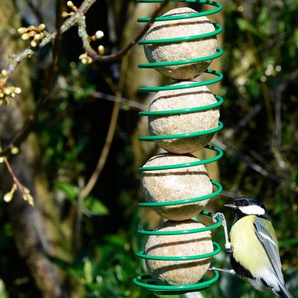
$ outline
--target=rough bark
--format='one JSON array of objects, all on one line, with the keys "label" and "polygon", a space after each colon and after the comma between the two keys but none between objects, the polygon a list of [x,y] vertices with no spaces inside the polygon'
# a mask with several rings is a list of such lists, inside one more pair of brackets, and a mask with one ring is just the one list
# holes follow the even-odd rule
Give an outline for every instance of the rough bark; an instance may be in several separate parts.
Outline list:
[{"label": "rough bark", "polygon": [[[65,289],[67,281],[58,267],[49,260],[48,256],[55,256],[67,261],[71,261],[71,248],[61,229],[59,222],[57,209],[54,201],[49,194],[47,183],[40,162],[38,148],[38,140],[32,132],[27,139],[21,145],[19,154],[8,158],[17,178],[29,189],[35,200],[35,207],[31,207],[28,203],[24,201],[20,192],[16,192],[12,201],[7,206],[10,221],[19,255],[23,257],[33,278],[41,297],[51,298],[66,297],[75,297]],[[22,94],[11,100],[10,106],[0,106],[0,132],[1,146],[4,148],[20,129],[23,125],[34,105],[30,80],[30,70],[24,61],[17,69],[12,79],[9,83],[22,89]],[[21,23],[13,0],[0,1],[0,37],[1,41],[0,50],[0,69],[6,69],[10,54],[20,52],[24,44],[16,32]],[[9,192],[12,185],[12,176],[1,166],[0,186],[3,193]]]}]

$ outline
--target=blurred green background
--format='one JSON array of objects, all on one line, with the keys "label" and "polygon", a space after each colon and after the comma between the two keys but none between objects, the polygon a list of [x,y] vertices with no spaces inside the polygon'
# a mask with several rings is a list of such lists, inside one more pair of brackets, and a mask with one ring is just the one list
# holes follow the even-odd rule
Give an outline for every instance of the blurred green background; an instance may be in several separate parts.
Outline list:
[{"label": "blurred green background", "polygon": [[[16,70],[14,80],[22,86],[22,94],[16,104],[0,107],[1,144],[3,149],[26,120],[47,90],[51,91],[37,115],[33,130],[27,141],[22,143],[20,157],[9,157],[16,174],[33,193],[36,205],[34,209],[27,205],[17,193],[10,204],[0,200],[0,297],[155,297],[154,293],[133,285],[133,278],[146,272],[145,265],[134,254],[145,246],[146,239],[135,232],[142,227],[154,228],[162,221],[159,217],[136,206],[143,196],[140,189],[138,168],[159,151],[153,143],[139,143],[137,136],[147,134],[147,121],[138,117],[138,112],[147,108],[151,95],[138,92],[138,87],[167,84],[166,80],[153,70],[138,69],[137,64],[146,61],[141,46],[136,46],[123,58],[106,62],[95,62],[89,65],[82,64],[78,58],[84,51],[75,26],[59,38],[59,43],[42,48]],[[224,55],[211,64],[211,68],[222,71],[225,79],[213,90],[224,98],[220,119],[225,127],[212,142],[225,151],[224,157],[210,169],[210,177],[220,181],[224,189],[222,195],[210,201],[207,210],[225,212],[223,205],[237,195],[253,195],[264,201],[278,237],[285,279],[294,297],[298,297],[297,214],[298,150],[298,5],[297,0],[265,1],[223,1],[223,11],[209,19],[221,23],[225,30],[218,38],[219,46],[224,49]],[[94,43],[94,49],[101,43],[105,48],[105,55],[117,52],[130,42],[144,25],[137,23],[137,17],[149,17],[157,4],[137,4],[131,0],[124,1],[110,0],[95,2],[86,14],[87,30],[90,35],[101,29],[105,34],[102,40]],[[64,1],[17,1],[7,0],[0,3],[0,37],[9,36],[9,43],[1,43],[1,69],[5,68],[9,54],[20,52],[28,43],[21,41],[15,31],[18,27],[45,23],[51,33],[61,22],[60,13],[67,9]],[[239,297],[243,298],[272,297],[257,292],[238,278],[221,274],[218,282],[206,290],[180,297]],[[10,190],[12,183],[10,176],[1,164],[0,185],[0,197]],[[222,251],[212,262],[219,267],[230,268],[226,253]],[[179,6],[189,6],[198,11],[207,7],[196,3],[170,3],[164,11]],[[224,240],[222,229],[213,230],[213,239],[223,246]],[[91,176],[97,178],[94,187],[82,197]],[[233,219],[231,212],[226,212],[229,227]],[[40,276],[38,268],[46,268],[44,276]],[[54,69],[52,61],[53,52],[57,57]],[[82,1],[73,1],[79,7]]]}]

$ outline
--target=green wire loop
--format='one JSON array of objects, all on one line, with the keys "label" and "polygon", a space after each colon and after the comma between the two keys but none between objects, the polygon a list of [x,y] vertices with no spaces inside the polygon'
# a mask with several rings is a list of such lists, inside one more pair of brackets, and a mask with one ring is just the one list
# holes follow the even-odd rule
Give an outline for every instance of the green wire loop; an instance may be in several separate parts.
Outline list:
[{"label": "green wire loop", "polygon": [[178,84],[162,86],[142,87],[138,89],[139,91],[150,92],[154,92],[171,90],[184,89],[197,87],[214,84],[220,82],[223,78],[223,74],[220,72],[215,70],[209,69],[205,69],[205,73],[216,76],[217,77],[208,80],[199,82],[193,81],[182,84],[176,85]]},{"label": "green wire loop", "polygon": [[140,251],[136,253],[137,256],[143,259],[151,260],[170,261],[185,261],[196,260],[213,257],[221,251],[221,247],[220,246],[217,242],[213,242],[213,244],[215,248],[213,251],[206,253],[197,255],[179,256],[164,256],[146,255],[144,251]]},{"label": "green wire loop", "polygon": [[145,111],[139,112],[139,115],[142,116],[169,116],[181,114],[185,114],[199,112],[208,110],[216,108],[222,105],[223,103],[223,99],[221,96],[217,95],[215,95],[217,102],[212,104],[202,106],[198,107],[189,108],[183,109],[169,110],[153,111]]},{"label": "green wire loop", "polygon": [[139,68],[152,68],[159,67],[172,66],[188,64],[196,63],[206,61],[215,59],[223,55],[223,51],[220,47],[216,47],[216,51],[214,54],[197,58],[190,59],[184,60],[177,60],[171,61],[157,62],[143,63],[138,65]]},{"label": "green wire loop", "polygon": [[223,128],[223,126],[222,122],[219,121],[219,123],[217,127],[211,129],[200,131],[188,133],[174,134],[166,135],[146,136],[142,136],[138,138],[141,141],[151,141],[169,139],[174,139],[187,138],[196,137],[204,135],[216,133],[217,132]]},{"label": "green wire loop", "polygon": [[[214,270],[214,277],[208,280],[204,278],[199,282],[195,284],[187,285],[181,285],[177,286],[173,285],[157,285],[149,275],[139,276],[134,278],[133,282],[137,285],[143,287],[147,289],[155,292],[160,295],[180,294],[188,292],[197,291],[201,290],[208,287],[219,279],[219,275],[218,271]],[[142,251],[137,252],[137,257],[144,259],[158,260],[165,261],[184,261],[197,260],[205,258],[209,258],[214,256],[220,252],[221,248],[218,243],[213,241],[213,244],[215,249],[211,252],[203,254],[198,255],[186,256],[151,256],[146,254]],[[146,235],[174,235],[183,234],[198,233],[214,229],[218,227],[222,224],[222,219],[218,216],[215,223],[211,225],[196,229],[192,229],[176,231],[152,231],[138,230],[138,233]],[[200,213],[213,218],[214,213],[204,210]]]},{"label": "green wire loop", "polygon": [[199,160],[194,162],[183,163],[179,164],[175,164],[159,166],[144,166],[139,168],[138,170],[141,171],[147,171],[162,170],[175,169],[189,167],[201,165],[211,163],[220,159],[223,155],[223,150],[216,146],[210,145],[206,145],[205,148],[206,149],[214,151],[218,154],[217,155],[203,160]]},{"label": "green wire loop", "polygon": [[[210,15],[220,12],[223,8],[221,3],[213,1],[203,0],[197,1],[199,0],[187,0],[183,1],[179,0],[170,0],[170,2],[178,2],[193,3],[197,2],[201,4],[205,4],[215,6],[215,8],[207,11],[192,13],[188,14],[184,14],[173,16],[163,16],[157,17],[153,20],[155,21],[163,21],[176,20],[193,18]],[[137,2],[148,3],[154,3],[163,2],[165,1],[159,0],[137,0]],[[138,18],[137,21],[140,22],[146,22],[151,21],[151,18],[146,17],[148,18]]]},{"label": "green wire loop", "polygon": [[[190,229],[174,231],[162,231],[148,230],[140,229],[137,231],[139,234],[146,235],[178,235],[185,234],[198,233],[215,229],[222,225],[222,220],[219,216],[217,217],[216,218],[216,222],[211,225],[195,229]],[[208,211],[204,210],[199,213],[206,216],[214,217],[214,214]]]},{"label": "green wire loop", "polygon": [[208,280],[203,279],[205,280],[199,282],[195,284],[187,285],[173,286],[175,285],[159,285],[155,284],[155,283],[149,275],[139,276],[138,277],[133,279],[133,282],[137,285],[146,289],[154,292],[159,295],[177,295],[182,294],[188,292],[192,292],[202,290],[208,287],[219,279],[219,275],[218,271],[214,270],[213,273],[214,273],[214,277]]},{"label": "green wire loop", "polygon": [[[168,38],[152,40],[141,40],[137,43],[141,45],[156,44],[165,44],[178,43],[192,41],[209,38],[213,36],[215,36],[222,32],[223,29],[222,26],[216,23],[211,23],[214,25],[215,29],[215,30],[209,32],[196,35],[185,36],[172,38]],[[207,60],[211,59],[210,57],[209,59],[205,59]]]},{"label": "green wire loop", "polygon": [[[148,275],[139,276],[133,279],[134,284],[154,292],[159,295],[179,295],[189,292],[200,291],[208,287],[217,281],[219,277],[218,271],[214,270],[210,278],[205,276],[198,283],[189,285],[159,285]],[[149,92],[153,92],[193,88],[218,83],[223,79],[222,73],[218,71],[210,69],[206,69],[207,79],[201,82],[193,81],[188,81],[181,84],[173,84],[165,86],[140,87],[138,91]],[[202,12],[186,13],[173,16],[157,16],[153,21],[168,21],[188,19],[215,14],[222,10],[222,5],[218,2],[206,0],[171,0],[168,2],[174,2],[197,3],[213,6],[212,8]],[[151,45],[188,42],[211,37],[221,33],[223,29],[220,24],[212,23],[214,27],[213,31],[197,35],[193,35],[171,38],[147,40],[140,40],[138,44],[145,45]],[[189,229],[177,231],[159,231],[139,229],[137,232],[142,235],[179,235],[209,231],[219,227],[222,223],[222,219],[218,216],[214,218],[214,213],[204,210],[200,214],[207,216],[212,217],[213,223],[207,226],[196,229]],[[215,151],[216,155],[206,159],[193,162],[160,166],[140,167],[138,171],[154,171],[174,169],[196,166],[214,162],[218,160],[223,156],[223,152],[219,147],[208,145],[204,148]],[[165,67],[196,63],[213,60],[221,56],[224,52],[220,47],[216,47],[216,52],[208,56],[190,59],[171,61],[155,62],[139,64],[139,68],[152,68]],[[219,95],[215,95],[217,102],[213,104],[200,107],[173,110],[153,111],[148,111],[140,112],[139,115],[153,117],[175,115],[199,112],[219,107],[223,103],[223,99]],[[183,261],[196,260],[204,258],[210,258],[219,253],[221,249],[219,243],[213,242],[214,247],[213,251],[205,254],[188,256],[152,256],[146,255],[143,250],[136,253],[138,257],[144,259],[171,261]],[[208,195],[171,202],[162,202],[154,203],[144,202],[137,204],[141,207],[154,207],[185,204],[189,204],[208,199],[218,195],[222,192],[222,188],[221,184],[213,180],[210,181],[217,189]],[[222,129],[223,125],[220,121],[218,126],[212,129],[182,134],[151,136],[143,136],[139,137],[139,141],[151,141],[163,139],[184,138],[195,137],[214,133]],[[148,3],[154,3],[163,2],[163,0],[136,0],[137,2]],[[152,21],[152,18],[138,18],[137,22],[147,22]],[[207,77],[211,74],[211,78]]]},{"label": "green wire loop", "polygon": [[138,203],[138,206],[141,207],[153,207],[174,206],[184,204],[189,204],[194,203],[212,198],[218,195],[222,192],[222,185],[216,181],[212,180],[211,179],[211,183],[218,188],[218,189],[210,194],[199,197],[192,198],[188,199],[184,199],[172,201],[162,202],[146,202]]}]

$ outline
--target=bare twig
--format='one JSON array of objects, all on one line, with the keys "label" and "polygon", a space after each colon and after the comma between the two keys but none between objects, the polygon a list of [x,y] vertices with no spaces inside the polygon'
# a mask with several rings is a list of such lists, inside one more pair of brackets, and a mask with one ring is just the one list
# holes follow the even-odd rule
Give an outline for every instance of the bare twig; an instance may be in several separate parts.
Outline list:
[{"label": "bare twig", "polygon": [[60,89],[70,92],[84,94],[84,96],[89,96],[93,98],[102,99],[113,102],[121,102],[121,106],[127,107],[139,110],[139,111],[143,111],[147,110],[148,106],[139,102],[127,99],[127,98],[122,97],[120,98],[114,95],[101,92],[93,90],[86,90],[80,87],[76,86],[69,86]]},{"label": "bare twig", "polygon": [[62,34],[69,30],[72,27],[78,23],[78,22],[95,2],[97,0],[85,0],[79,8],[77,12],[67,19],[62,25],[60,29],[60,31],[56,31],[51,34],[47,34],[42,40],[38,48],[37,49],[29,48],[25,49],[25,50],[18,54],[12,54],[10,57],[10,62],[7,69],[9,74],[12,74],[20,62],[27,58],[33,57],[32,56],[37,50],[45,46],[51,42],[52,40],[56,39],[59,34]]},{"label": "bare twig", "polygon": [[86,49],[87,52],[90,57],[94,60],[100,62],[109,62],[120,58],[126,55],[130,49],[136,45],[138,41],[139,41],[152,25],[154,23],[154,19],[157,17],[160,12],[169,2],[169,0],[165,0],[165,1],[158,5],[157,9],[155,10],[151,16],[150,21],[147,22],[143,28],[135,38],[124,48],[116,53],[115,53],[108,55],[102,56],[104,55],[99,55],[93,50],[88,47]]},{"label": "bare twig", "polygon": [[218,146],[233,156],[234,156],[246,164],[251,168],[262,175],[272,180],[273,181],[278,182],[281,180],[277,176],[273,174],[269,171],[263,166],[261,166],[252,159],[251,157],[244,153],[234,148],[223,143],[221,140],[217,139],[213,139],[212,142],[217,146]]},{"label": "bare twig", "polygon": [[[85,0],[74,14],[65,21],[60,28],[60,31],[58,30],[51,34],[47,34],[42,40],[38,48],[42,48],[53,40],[57,39],[57,37],[65,32],[75,25],[79,25],[79,33],[82,39],[84,48],[90,57],[99,62],[108,62],[122,57],[138,42],[153,23],[155,18],[164,7],[168,4],[169,0],[166,0],[160,4],[152,15],[150,21],[147,22],[141,31],[125,48],[113,54],[104,56],[99,55],[91,48],[88,35],[86,31],[85,14],[96,0]],[[48,93],[43,96],[37,103],[33,111],[30,115],[24,126],[16,135],[7,147],[0,152],[0,157],[9,155],[11,153],[11,149],[19,146],[32,130],[34,124],[36,120],[36,117],[41,108],[47,100],[51,92],[50,90],[47,90]],[[18,54],[11,55],[9,64],[7,69],[8,71],[8,77],[13,73],[20,62],[27,58],[30,58],[38,49],[28,48]]]},{"label": "bare twig", "polygon": [[[81,191],[80,196],[84,199],[90,193],[94,186],[102,170],[109,152],[112,141],[115,131],[117,123],[118,115],[121,104],[121,93],[117,92],[116,100],[113,109],[109,128],[103,150],[99,159],[96,167],[92,175],[84,189]],[[102,57],[104,56],[97,56],[91,58],[100,59],[97,61],[105,62],[99,58],[107,59],[104,61],[109,61],[120,58],[128,52],[142,37],[148,29],[153,23],[155,18],[163,8],[170,0],[166,0],[161,4],[159,5],[152,15],[150,20],[146,24],[139,34],[122,50],[113,55]],[[81,24],[82,28],[85,29],[84,24]],[[119,83],[123,82],[123,80]]]},{"label": "bare twig", "polygon": [[[103,169],[107,159],[109,153],[116,129],[118,120],[119,110],[121,106],[121,101],[122,95],[120,90],[122,90],[121,85],[124,81],[124,76],[120,76],[121,79],[119,83],[118,90],[116,93],[116,98],[112,113],[109,127],[105,142],[101,153],[96,166],[89,180],[86,185],[82,188],[79,194],[78,201],[77,216],[75,226],[75,230],[73,242],[74,246],[74,250],[76,251],[80,244],[80,234],[82,217],[83,203],[85,199],[90,193],[94,187]],[[86,30],[85,18],[80,18],[78,23],[79,29],[79,34],[83,41],[84,48],[89,56],[94,60],[101,62],[106,62],[121,58],[139,41],[148,29],[153,23],[155,18],[163,7],[170,1],[166,0],[162,4],[158,6],[154,13],[153,13],[149,22],[147,22],[143,29],[124,49],[114,54],[106,56],[100,56],[94,51],[90,45],[89,41],[89,37]],[[125,67],[121,67],[122,71]]]},{"label": "bare twig", "polygon": [[[9,162],[5,156],[3,159],[3,161],[14,182],[17,189],[21,192],[23,199],[29,203],[30,205],[34,206],[34,200],[31,194],[30,193],[29,189],[24,186],[18,179],[13,170],[10,163]],[[11,198],[15,190],[14,185],[13,188],[11,192]]]}]

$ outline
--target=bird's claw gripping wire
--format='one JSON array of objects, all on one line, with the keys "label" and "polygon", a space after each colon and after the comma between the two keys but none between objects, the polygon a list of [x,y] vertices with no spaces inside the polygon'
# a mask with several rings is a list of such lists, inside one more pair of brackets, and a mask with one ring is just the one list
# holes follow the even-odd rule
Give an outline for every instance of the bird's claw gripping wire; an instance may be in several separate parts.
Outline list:
[{"label": "bird's claw gripping wire", "polygon": [[213,222],[218,222],[220,218],[221,222],[221,224],[224,230],[225,240],[225,248],[228,253],[231,253],[233,251],[233,247],[231,242],[229,241],[229,237],[228,233],[227,224],[224,214],[220,212],[216,212],[212,217]]}]

